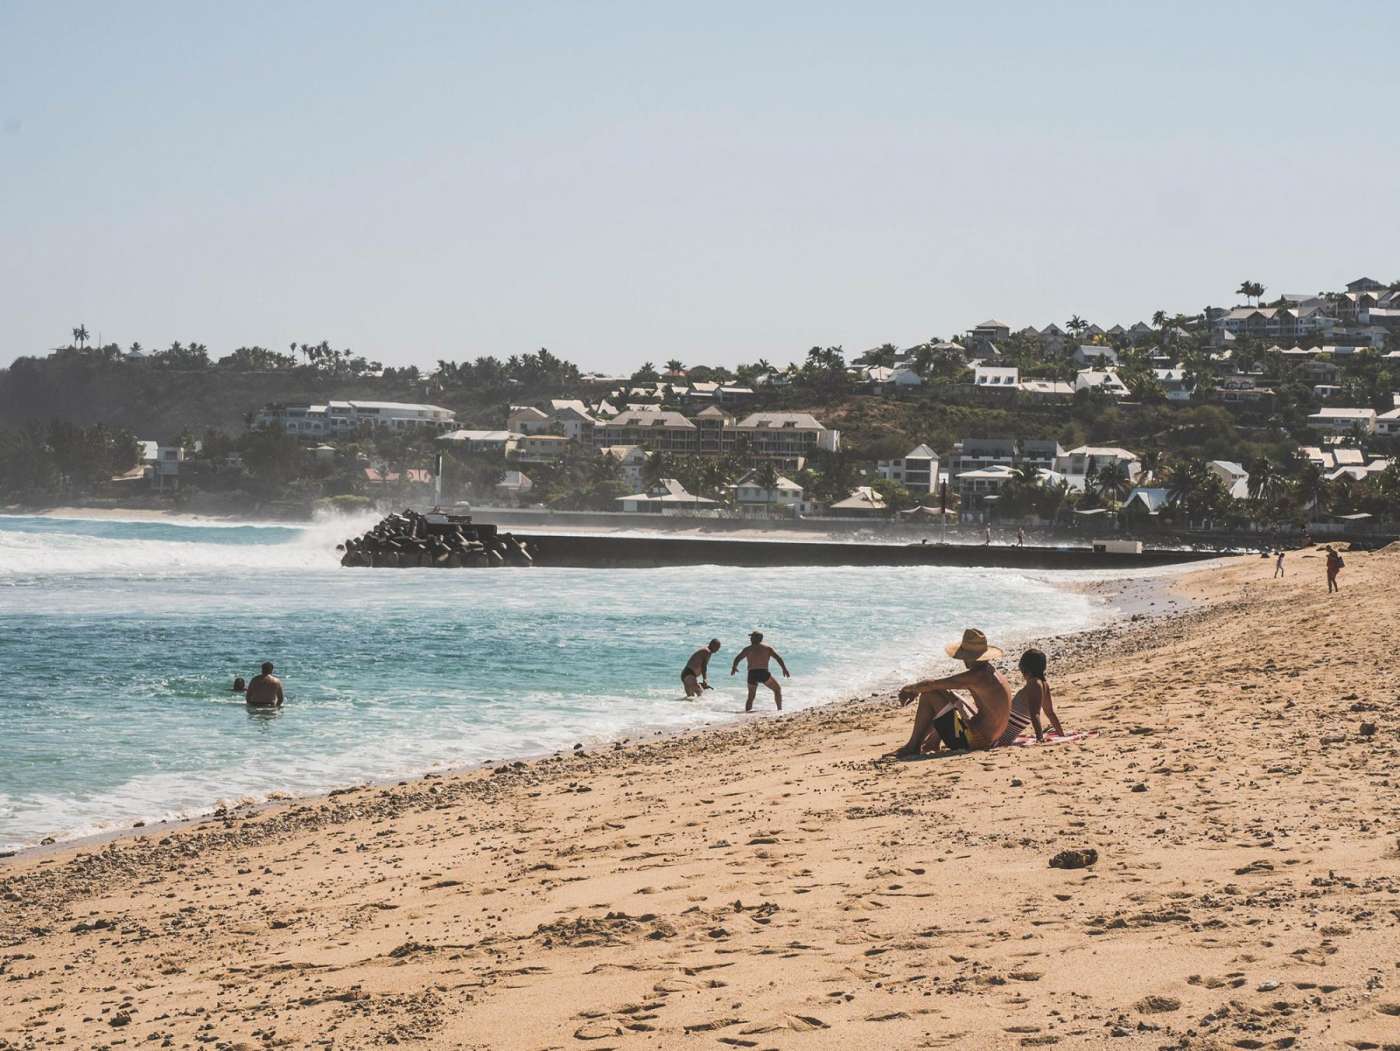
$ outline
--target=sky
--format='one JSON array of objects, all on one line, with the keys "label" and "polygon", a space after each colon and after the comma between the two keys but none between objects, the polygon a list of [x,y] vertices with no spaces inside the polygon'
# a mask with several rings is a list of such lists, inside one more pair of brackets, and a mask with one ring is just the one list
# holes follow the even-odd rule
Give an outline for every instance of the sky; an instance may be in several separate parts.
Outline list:
[{"label": "sky", "polygon": [[1389,114],[1400,94],[1391,5],[1358,0],[1339,13],[1317,3],[893,3],[454,2],[285,2],[0,0],[0,364],[65,343],[80,322],[106,343],[201,341],[216,357],[238,346],[327,341],[392,365],[549,349],[591,371],[629,371],[642,361],[726,364],[799,359],[812,344],[861,349],[949,336],[990,318],[1040,326],[1078,314],[1104,325],[1235,302],[1241,280],[1260,280],[1273,294],[1335,288],[1359,276],[1400,279],[1400,137]]}]

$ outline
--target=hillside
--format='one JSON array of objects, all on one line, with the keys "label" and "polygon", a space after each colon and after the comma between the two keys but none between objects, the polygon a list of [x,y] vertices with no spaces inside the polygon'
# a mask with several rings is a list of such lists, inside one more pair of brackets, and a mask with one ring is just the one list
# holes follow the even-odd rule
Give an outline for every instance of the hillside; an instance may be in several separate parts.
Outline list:
[{"label": "hillside", "polygon": [[216,369],[188,370],[155,369],[131,363],[87,360],[23,359],[10,369],[0,371],[0,421],[9,428],[31,421],[63,420],[77,424],[105,423],[130,429],[143,439],[169,441],[185,430],[199,434],[210,428],[236,434],[244,430],[244,414],[269,402],[359,398],[383,400],[422,401],[429,395],[423,384],[375,378],[335,379],[308,369],[251,372]]}]

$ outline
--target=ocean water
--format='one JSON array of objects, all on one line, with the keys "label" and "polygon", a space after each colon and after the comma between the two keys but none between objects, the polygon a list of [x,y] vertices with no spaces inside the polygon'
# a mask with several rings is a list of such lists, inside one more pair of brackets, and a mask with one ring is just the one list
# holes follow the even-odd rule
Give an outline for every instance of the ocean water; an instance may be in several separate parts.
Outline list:
[{"label": "ocean water", "polygon": [[[731,679],[728,665],[750,629],[759,628],[786,659],[794,676],[784,681],[785,709],[797,711],[950,666],[940,646],[975,624],[997,639],[1086,627],[1103,616],[1092,600],[1020,572],[940,568],[609,569],[351,570],[338,567],[333,545],[370,522],[341,520],[299,527],[0,516],[0,850],[204,812],[218,805],[347,785],[738,718],[744,699],[743,672]],[[279,712],[250,712],[229,688],[235,675],[250,677],[264,659],[274,660],[286,685],[287,705]],[[711,663],[713,690],[694,702],[683,700],[678,674],[690,652],[714,635],[725,645]],[[756,709],[771,714],[771,698],[761,686]]]}]

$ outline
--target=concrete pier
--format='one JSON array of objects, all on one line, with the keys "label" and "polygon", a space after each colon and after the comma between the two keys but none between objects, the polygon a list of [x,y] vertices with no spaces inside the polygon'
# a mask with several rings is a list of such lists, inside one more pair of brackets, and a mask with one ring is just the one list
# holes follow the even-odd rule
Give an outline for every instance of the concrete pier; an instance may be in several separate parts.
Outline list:
[{"label": "concrete pier", "polygon": [[893,544],[617,536],[577,536],[531,532],[514,534],[527,543],[537,566],[642,568],[683,565],[775,566],[856,566],[939,565],[1034,569],[1135,569],[1228,557],[1215,552],[1180,550],[1145,550],[1140,554],[1096,552],[1089,546],[1025,547],[941,544]]}]

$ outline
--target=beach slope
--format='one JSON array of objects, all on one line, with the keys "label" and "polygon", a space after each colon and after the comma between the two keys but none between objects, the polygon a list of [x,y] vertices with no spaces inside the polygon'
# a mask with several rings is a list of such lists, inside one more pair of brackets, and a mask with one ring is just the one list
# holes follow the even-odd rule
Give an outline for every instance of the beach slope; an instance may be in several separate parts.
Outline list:
[{"label": "beach slope", "polygon": [[[1177,586],[1200,604],[1186,614],[1121,622],[1101,631],[1047,642],[1058,707],[1069,729],[1098,731],[1087,740],[904,763],[879,758],[907,736],[910,713],[885,696],[817,712],[477,773],[359,789],[87,846],[0,861],[0,1047],[857,1048],[873,1047],[1400,1048],[1400,725],[1390,668],[1400,601],[1400,551],[1348,555],[1340,595],[1326,595],[1319,557],[1293,554],[1288,579],[1271,581],[1272,561],[1246,559],[1189,574]],[[1056,854],[1093,849],[1089,867],[1050,867]]]}]

